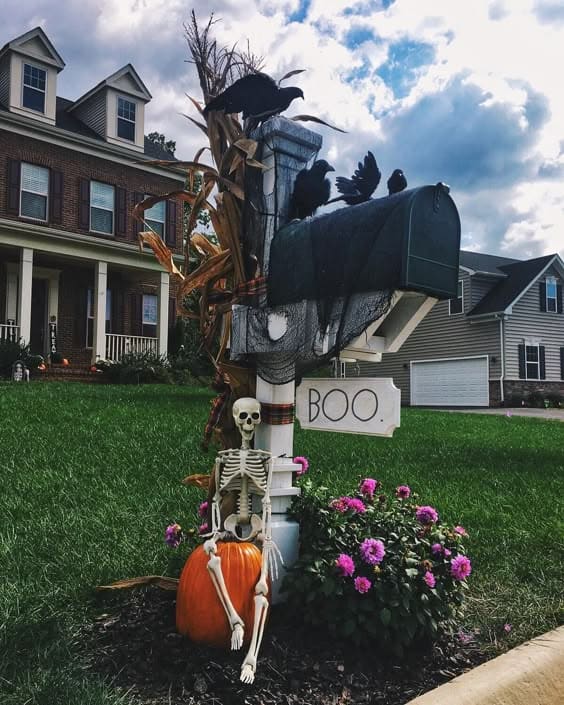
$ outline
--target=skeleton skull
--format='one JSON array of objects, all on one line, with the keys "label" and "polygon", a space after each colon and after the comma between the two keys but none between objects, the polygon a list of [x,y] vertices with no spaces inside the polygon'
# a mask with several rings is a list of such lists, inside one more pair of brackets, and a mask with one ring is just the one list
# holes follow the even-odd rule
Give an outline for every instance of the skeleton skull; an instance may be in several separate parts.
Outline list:
[{"label": "skeleton skull", "polygon": [[259,402],[253,398],[239,398],[233,405],[232,411],[235,422],[242,437],[244,442],[250,442],[254,435],[256,426],[261,422],[261,407]]}]

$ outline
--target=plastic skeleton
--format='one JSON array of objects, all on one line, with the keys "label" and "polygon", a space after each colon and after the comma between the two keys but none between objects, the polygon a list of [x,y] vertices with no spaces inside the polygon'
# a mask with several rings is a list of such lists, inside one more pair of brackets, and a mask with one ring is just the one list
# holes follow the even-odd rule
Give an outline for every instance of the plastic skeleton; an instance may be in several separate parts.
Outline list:
[{"label": "plastic skeleton", "polygon": [[[233,416],[242,438],[242,448],[221,451],[215,461],[215,494],[212,500],[212,535],[204,544],[204,549],[209,557],[207,568],[216,591],[227,616],[231,629],[231,650],[241,649],[246,626],[235,610],[228,593],[221,568],[221,560],[217,553],[217,542],[221,540],[257,541],[262,543],[262,561],[260,577],[255,587],[255,606],[251,642],[241,670],[241,682],[250,683],[254,681],[258,651],[261,645],[268,608],[269,574],[277,578],[277,558],[279,554],[271,536],[271,513],[270,490],[272,470],[271,454],[265,451],[250,449],[250,443],[261,418],[261,404],[254,398],[241,398],[233,404]],[[225,492],[235,492],[237,496],[237,512],[229,515],[221,524],[220,503]],[[250,493],[262,496],[262,517],[252,513]]]}]

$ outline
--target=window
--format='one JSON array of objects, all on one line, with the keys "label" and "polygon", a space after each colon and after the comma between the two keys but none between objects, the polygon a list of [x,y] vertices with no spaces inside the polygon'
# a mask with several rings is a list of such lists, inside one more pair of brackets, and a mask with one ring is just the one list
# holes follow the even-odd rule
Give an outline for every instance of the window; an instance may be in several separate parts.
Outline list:
[{"label": "window", "polygon": [[534,345],[525,345],[525,363],[526,379],[531,379],[536,380],[540,379],[540,365],[539,344]]},{"label": "window", "polygon": [[463,282],[459,280],[458,285],[457,297],[449,300],[449,315],[459,314],[463,312]]},{"label": "window", "polygon": [[24,63],[23,68],[23,88],[22,103],[23,107],[39,112],[44,113],[45,109],[46,80],[46,71],[30,64]]},{"label": "window", "polygon": [[158,318],[158,301],[156,295],[152,295],[144,294],[142,298],[142,335],[149,337],[156,337]]},{"label": "window", "polygon": [[117,127],[117,133],[118,137],[134,142],[135,140],[135,130],[136,104],[118,96]]},{"label": "window", "polygon": [[[93,348],[93,341],[94,319],[95,315],[94,310],[94,289],[90,288],[87,290],[86,323],[86,348]],[[106,333],[111,333],[111,290],[106,290],[106,322],[105,329]]]},{"label": "window", "polygon": [[557,304],[557,284],[555,278],[551,277],[546,279],[546,312],[557,312],[558,307]]},{"label": "window", "polygon": [[96,232],[113,234],[114,206],[114,187],[110,185],[94,181],[90,181],[90,230]]},{"label": "window", "polygon": [[[165,235],[166,204],[166,203],[163,201],[156,204],[145,212],[145,219],[147,223],[160,237],[164,239]],[[145,199],[149,196],[145,195]]]},{"label": "window", "polygon": [[20,215],[29,218],[42,221],[47,221],[47,209],[49,186],[49,169],[26,163],[21,163]]}]

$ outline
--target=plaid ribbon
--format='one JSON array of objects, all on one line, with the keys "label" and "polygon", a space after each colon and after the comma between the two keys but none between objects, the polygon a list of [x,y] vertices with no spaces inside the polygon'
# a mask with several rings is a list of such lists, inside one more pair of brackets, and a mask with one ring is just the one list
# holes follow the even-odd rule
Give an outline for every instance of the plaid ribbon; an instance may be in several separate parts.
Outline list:
[{"label": "plaid ribbon", "polygon": [[261,295],[266,295],[267,291],[267,281],[266,277],[262,276],[251,280],[249,280],[238,285],[235,289],[233,297],[234,302],[238,302],[243,299],[260,296]]},{"label": "plaid ribbon", "polygon": [[202,448],[207,451],[208,450],[212,434],[215,427],[216,427],[229,399],[230,390],[227,384],[225,388],[211,403],[211,407],[207,423],[206,424],[202,444]]},{"label": "plaid ribbon", "polygon": [[289,404],[272,404],[261,402],[261,413],[262,421],[270,425],[276,425],[293,424],[295,417],[295,405],[291,403]]}]

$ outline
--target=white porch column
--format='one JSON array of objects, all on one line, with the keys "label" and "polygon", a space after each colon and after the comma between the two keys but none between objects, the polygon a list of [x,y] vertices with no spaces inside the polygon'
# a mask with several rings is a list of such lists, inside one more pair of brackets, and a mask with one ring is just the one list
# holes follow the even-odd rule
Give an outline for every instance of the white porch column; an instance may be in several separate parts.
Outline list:
[{"label": "white porch column", "polygon": [[22,248],[20,255],[18,294],[18,308],[17,323],[20,327],[20,336],[24,344],[30,343],[31,329],[31,308],[32,290],[33,268],[33,249],[29,248]]},{"label": "white porch column", "polygon": [[160,277],[160,282],[158,292],[158,351],[159,355],[166,355],[168,350],[169,302],[170,277],[167,272],[161,272]]},{"label": "white porch column", "polygon": [[92,362],[95,363],[97,359],[106,359],[106,311],[107,289],[107,262],[97,261],[95,271],[94,296],[94,318],[93,339]]}]

